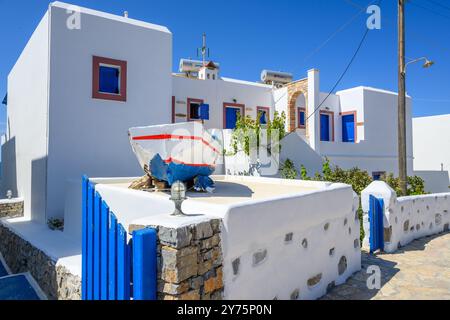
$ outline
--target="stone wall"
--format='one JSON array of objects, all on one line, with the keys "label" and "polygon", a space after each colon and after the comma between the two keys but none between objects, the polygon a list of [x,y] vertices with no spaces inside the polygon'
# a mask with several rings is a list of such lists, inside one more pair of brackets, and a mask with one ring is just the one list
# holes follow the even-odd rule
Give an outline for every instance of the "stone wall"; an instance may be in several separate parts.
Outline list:
[{"label": "stone wall", "polygon": [[416,239],[432,235],[450,231],[450,193],[433,194],[417,196],[401,197],[397,198],[396,192],[385,183],[377,180],[367,187],[362,193],[362,203],[364,211],[364,227],[366,236],[364,240],[364,246],[369,246],[370,229],[369,216],[369,196],[371,195],[384,200],[384,251],[390,253],[394,252]]},{"label": "stone wall", "polygon": [[6,262],[13,273],[17,273],[30,272],[48,298],[52,300],[81,300],[81,278],[70,273],[65,267],[57,265],[55,261],[43,252],[35,247],[30,243],[20,237],[4,225],[0,224],[0,251],[3,255]]},{"label": "stone wall", "polygon": [[[162,226],[147,226],[158,229],[158,300],[221,300],[223,297],[223,274],[220,229],[221,220],[215,219],[177,228],[170,228]],[[147,227],[132,225],[129,232]]]},{"label": "stone wall", "polygon": [[0,219],[3,218],[12,218],[23,217],[24,211],[24,203],[22,199],[16,199],[10,200],[4,199],[6,200],[0,200]]}]

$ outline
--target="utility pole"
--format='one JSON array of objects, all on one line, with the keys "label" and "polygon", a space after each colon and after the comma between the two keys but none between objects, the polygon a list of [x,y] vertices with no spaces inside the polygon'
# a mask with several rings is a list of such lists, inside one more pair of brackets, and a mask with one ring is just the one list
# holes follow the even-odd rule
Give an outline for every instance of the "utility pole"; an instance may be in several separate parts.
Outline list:
[{"label": "utility pole", "polygon": [[398,151],[399,171],[400,187],[403,194],[405,197],[407,194],[407,159],[406,136],[406,76],[405,53],[405,4],[406,0],[398,0],[398,54],[399,62],[398,79],[399,83],[398,96]]}]

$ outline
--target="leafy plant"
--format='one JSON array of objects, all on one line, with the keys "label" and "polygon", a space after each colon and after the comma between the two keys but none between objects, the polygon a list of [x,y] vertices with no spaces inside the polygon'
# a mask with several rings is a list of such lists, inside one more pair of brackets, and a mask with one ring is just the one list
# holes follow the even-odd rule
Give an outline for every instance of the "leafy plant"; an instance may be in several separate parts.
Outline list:
[{"label": "leafy plant", "polygon": [[307,171],[304,165],[301,165],[301,170],[300,175],[302,180],[311,180],[310,176],[309,178],[307,172]]},{"label": "leafy plant", "polygon": [[283,179],[290,179],[292,180],[297,179],[298,175],[298,172],[293,162],[289,159],[288,159],[283,163],[282,164],[280,170],[281,175]]},{"label": "leafy plant", "polygon": [[[361,193],[373,180],[369,173],[356,167],[348,170],[345,170],[337,166],[332,167],[329,160],[325,159],[322,166],[322,174],[316,173],[316,174],[313,180],[320,181],[324,181],[349,184],[360,197]],[[416,176],[408,177],[408,186],[407,195],[418,195],[425,194],[424,180]],[[395,178],[392,173],[381,178],[384,181],[395,190],[398,196],[403,196],[401,191],[399,178]],[[360,220],[361,226],[360,231],[361,229],[360,239],[362,243],[365,235],[362,224],[363,218],[363,211],[360,204],[357,212]],[[310,180],[307,174],[306,168],[302,164],[301,169],[301,176],[303,180]]]},{"label": "leafy plant", "polygon": [[[285,127],[286,117],[284,111],[280,116],[278,112],[274,113],[273,120],[268,120],[267,124],[263,125],[259,122],[263,113],[259,112],[256,120],[252,119],[250,116],[242,117],[239,113],[237,119],[236,126],[232,133],[231,144],[234,154],[238,153],[239,151],[243,151],[248,156],[250,155],[251,143],[256,140],[256,147],[258,151],[261,145],[266,145],[269,152],[270,152],[272,132],[278,129],[278,141],[280,141],[286,136]],[[267,141],[261,141],[261,130],[263,129],[267,130],[267,136],[266,134]],[[233,155],[229,151],[226,155]],[[278,144],[279,150],[281,150],[281,145]]]},{"label": "leafy plant", "polygon": [[[426,194],[425,189],[425,183],[423,179],[417,176],[408,176],[407,196],[414,195],[419,195]],[[384,181],[393,188],[396,192],[398,196],[404,196],[400,186],[400,178],[396,177],[392,173],[383,176],[382,179]]]}]

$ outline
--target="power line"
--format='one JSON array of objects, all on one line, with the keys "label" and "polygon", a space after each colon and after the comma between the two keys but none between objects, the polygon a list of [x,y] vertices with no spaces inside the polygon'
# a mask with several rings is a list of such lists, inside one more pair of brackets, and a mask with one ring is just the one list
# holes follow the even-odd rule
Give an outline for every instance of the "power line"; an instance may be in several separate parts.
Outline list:
[{"label": "power line", "polygon": [[450,10],[450,6],[448,6],[434,0],[426,0],[437,5],[448,10]]},{"label": "power line", "polygon": [[[306,122],[318,111],[331,95],[340,83],[350,68],[363,45],[368,34],[370,30],[371,29],[367,28],[356,50],[351,59],[347,65],[344,71],[338,79],[337,81],[331,90],[327,95],[325,98],[313,112],[305,121]],[[382,1],[383,0],[379,0],[377,5],[380,5]]]},{"label": "power line", "polygon": [[[362,13],[366,11],[369,6],[376,2],[376,0],[368,4],[367,7],[358,6],[360,10],[346,22],[335,31],[321,44],[314,50],[304,58],[303,62],[307,61],[308,60],[317,53],[324,47],[335,37],[341,32],[345,29],[357,19]],[[350,4],[355,5],[354,3],[348,0],[343,0]]]},{"label": "power line", "polygon": [[448,19],[450,19],[450,16],[445,15],[435,10],[424,6],[412,1],[408,2],[412,5],[427,11],[429,11],[429,12],[442,17]]}]

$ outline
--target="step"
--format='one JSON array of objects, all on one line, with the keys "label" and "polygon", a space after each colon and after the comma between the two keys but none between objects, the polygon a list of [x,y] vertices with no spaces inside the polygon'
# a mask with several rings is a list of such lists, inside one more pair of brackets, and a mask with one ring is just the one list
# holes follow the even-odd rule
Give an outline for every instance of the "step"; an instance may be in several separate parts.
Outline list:
[{"label": "step", "polygon": [[0,301],[3,300],[46,300],[45,296],[33,278],[29,273],[22,273],[24,274],[11,275],[5,276],[0,278]]}]

